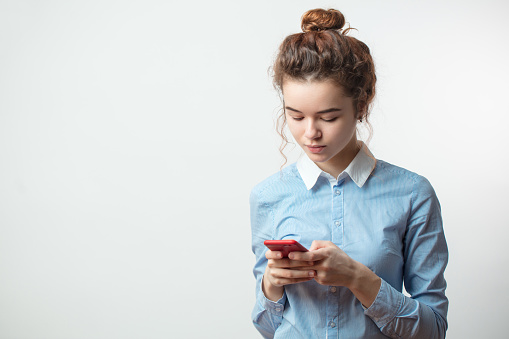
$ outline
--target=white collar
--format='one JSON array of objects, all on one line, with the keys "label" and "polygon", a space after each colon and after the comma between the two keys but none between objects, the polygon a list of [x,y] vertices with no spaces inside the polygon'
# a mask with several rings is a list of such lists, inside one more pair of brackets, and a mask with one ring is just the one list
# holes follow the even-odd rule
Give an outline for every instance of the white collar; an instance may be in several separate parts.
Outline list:
[{"label": "white collar", "polygon": [[320,175],[322,175],[328,179],[331,183],[332,186],[348,174],[358,187],[362,187],[365,183],[376,165],[376,160],[370,151],[362,141],[359,142],[362,146],[358,153],[345,170],[336,178],[332,177],[329,173],[324,172],[305,154],[297,161],[297,169],[307,188],[309,190],[314,187]]}]

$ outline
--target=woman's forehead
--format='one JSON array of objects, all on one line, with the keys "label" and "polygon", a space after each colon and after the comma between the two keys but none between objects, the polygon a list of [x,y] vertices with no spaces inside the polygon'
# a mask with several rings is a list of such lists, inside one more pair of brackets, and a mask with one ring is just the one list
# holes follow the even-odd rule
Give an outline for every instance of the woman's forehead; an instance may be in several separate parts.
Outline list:
[{"label": "woman's forehead", "polygon": [[316,105],[317,103],[321,103],[327,105],[331,103],[338,103],[346,100],[350,97],[346,96],[342,87],[330,81],[313,81],[309,82],[297,81],[286,81],[283,90],[283,96],[285,103],[292,102],[299,103],[303,105],[310,104]]}]

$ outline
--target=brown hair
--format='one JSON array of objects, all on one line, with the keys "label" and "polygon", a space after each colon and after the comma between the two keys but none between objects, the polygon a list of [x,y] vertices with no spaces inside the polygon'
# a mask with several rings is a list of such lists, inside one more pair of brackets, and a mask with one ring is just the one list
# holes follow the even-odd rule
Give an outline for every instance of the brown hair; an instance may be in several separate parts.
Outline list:
[{"label": "brown hair", "polygon": [[[374,63],[367,45],[355,38],[346,35],[352,28],[343,29],[346,20],[340,11],[333,9],[314,9],[306,12],[302,17],[301,27],[303,32],[290,35],[284,39],[280,46],[279,51],[272,68],[273,84],[276,89],[282,96],[284,80],[309,81],[333,81],[342,87],[347,95],[352,97],[360,122],[365,121],[371,134],[371,126],[368,120],[375,91],[376,78]],[[287,162],[283,151],[289,142],[284,133],[286,122],[284,106],[278,118],[276,127],[283,140],[279,150]]]}]

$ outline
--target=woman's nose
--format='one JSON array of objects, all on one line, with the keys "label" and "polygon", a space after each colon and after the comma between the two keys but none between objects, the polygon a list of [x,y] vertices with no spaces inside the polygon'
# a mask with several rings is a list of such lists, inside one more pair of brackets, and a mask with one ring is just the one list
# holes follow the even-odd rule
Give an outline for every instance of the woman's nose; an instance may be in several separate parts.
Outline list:
[{"label": "woman's nose", "polygon": [[310,120],[306,127],[306,128],[304,136],[308,139],[312,140],[317,139],[321,137],[321,131],[319,130],[314,122]]}]

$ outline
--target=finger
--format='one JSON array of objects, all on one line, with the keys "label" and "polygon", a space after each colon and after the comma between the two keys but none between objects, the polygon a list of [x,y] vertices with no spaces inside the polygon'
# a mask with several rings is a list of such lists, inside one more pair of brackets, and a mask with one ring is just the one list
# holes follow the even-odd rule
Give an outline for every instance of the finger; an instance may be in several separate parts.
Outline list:
[{"label": "finger", "polygon": [[277,260],[269,260],[268,264],[270,267],[285,268],[296,268],[309,267],[313,265],[313,262],[309,261],[305,261],[293,260],[285,258]]},{"label": "finger", "polygon": [[305,266],[293,268],[295,270],[308,270],[306,271],[314,270],[316,273],[317,269],[317,268],[316,264],[320,262],[315,262],[314,264],[309,266]]},{"label": "finger", "polygon": [[302,261],[313,262],[321,260],[327,257],[326,252],[321,249],[317,250],[305,252],[291,252],[288,257],[292,260]]},{"label": "finger", "polygon": [[271,278],[271,284],[275,285],[276,286],[282,286],[299,283],[309,281],[314,279],[314,277],[307,277],[305,278],[289,278],[291,279],[285,278]]},{"label": "finger", "polygon": [[282,252],[278,251],[274,251],[268,250],[265,254],[266,258],[269,259],[280,259],[284,256],[282,256]]},{"label": "finger", "polygon": [[316,271],[312,270],[298,270],[279,268],[271,268],[269,273],[273,278],[278,279],[297,279],[312,278],[316,276]]},{"label": "finger", "polygon": [[313,251],[318,249],[333,246],[337,246],[330,241],[318,240],[314,240],[312,243],[310,249],[309,247],[309,251]]}]

